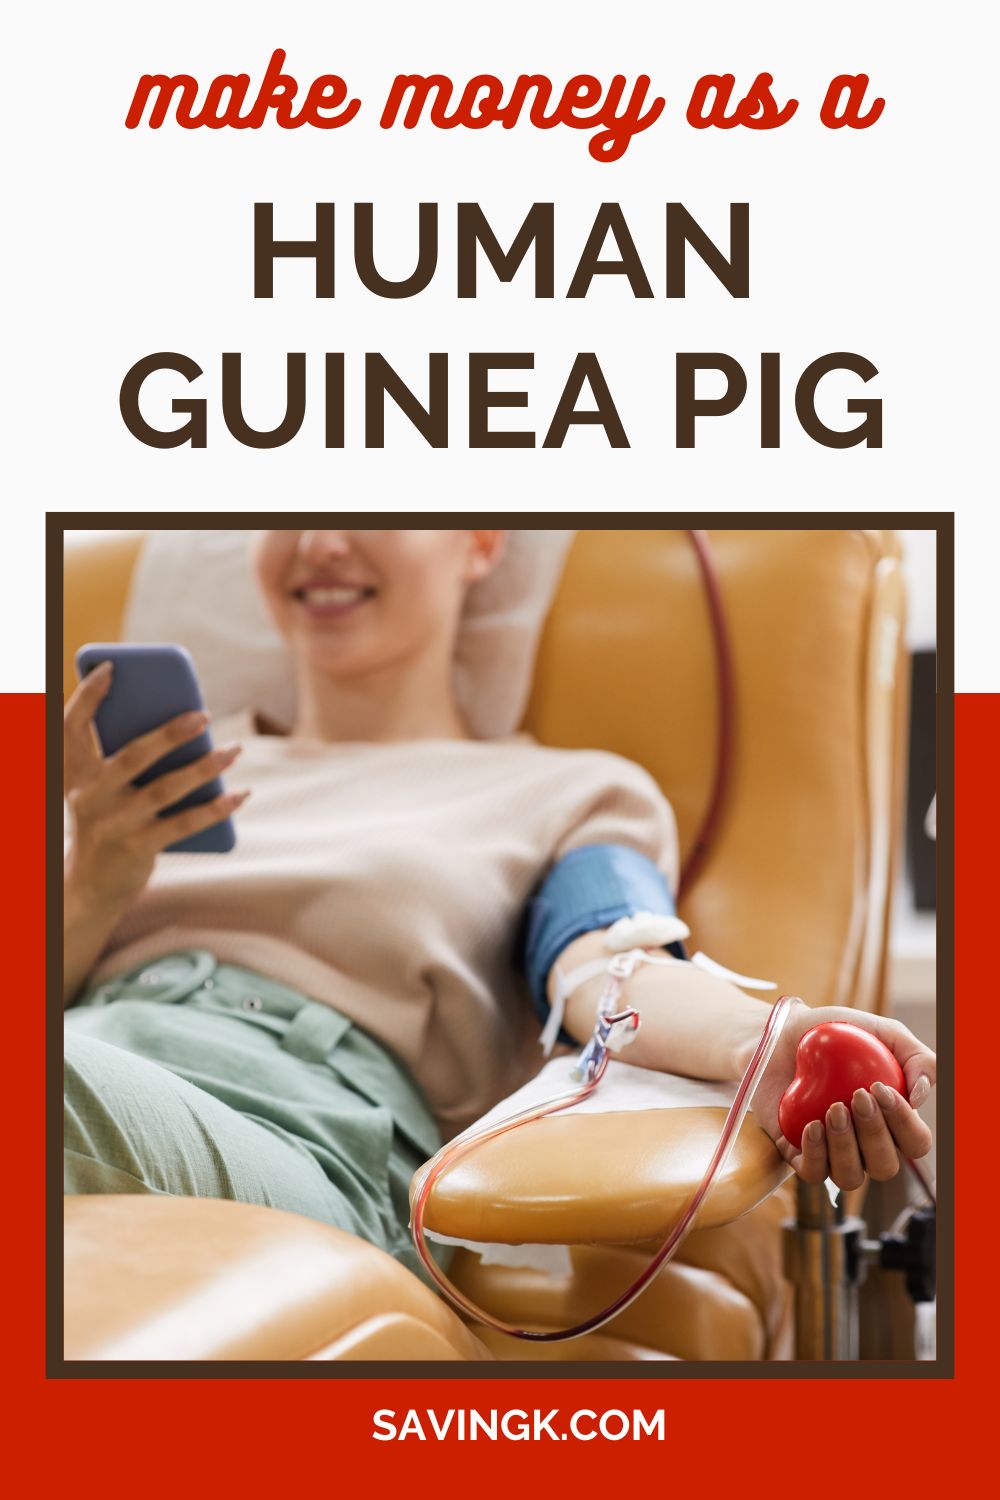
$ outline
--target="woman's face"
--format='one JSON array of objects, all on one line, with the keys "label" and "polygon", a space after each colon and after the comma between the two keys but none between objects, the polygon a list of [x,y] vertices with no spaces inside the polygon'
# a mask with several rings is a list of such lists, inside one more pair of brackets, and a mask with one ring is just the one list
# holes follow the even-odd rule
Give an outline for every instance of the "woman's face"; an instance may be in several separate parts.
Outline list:
[{"label": "woman's face", "polygon": [[412,656],[436,649],[450,656],[468,583],[488,573],[502,550],[503,532],[457,530],[273,530],[254,533],[253,562],[258,584],[271,617],[293,652],[319,670],[334,675],[351,675],[397,664]]}]

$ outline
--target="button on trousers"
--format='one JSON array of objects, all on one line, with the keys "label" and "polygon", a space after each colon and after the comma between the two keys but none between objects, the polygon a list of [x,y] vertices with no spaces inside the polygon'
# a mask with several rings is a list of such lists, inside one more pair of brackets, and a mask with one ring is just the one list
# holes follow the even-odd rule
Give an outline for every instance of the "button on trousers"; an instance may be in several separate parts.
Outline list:
[{"label": "button on trousers", "polygon": [[[207,951],[177,951],[89,991],[65,1016],[65,1190],[69,1193],[151,1193],[219,1198],[272,1206],[325,1222],[376,1244],[427,1279],[407,1232],[411,1175],[441,1146],[439,1132],[421,1090],[401,1062],[341,1013],[251,971],[219,962]],[[450,1251],[435,1246],[435,1256],[446,1266]]]}]

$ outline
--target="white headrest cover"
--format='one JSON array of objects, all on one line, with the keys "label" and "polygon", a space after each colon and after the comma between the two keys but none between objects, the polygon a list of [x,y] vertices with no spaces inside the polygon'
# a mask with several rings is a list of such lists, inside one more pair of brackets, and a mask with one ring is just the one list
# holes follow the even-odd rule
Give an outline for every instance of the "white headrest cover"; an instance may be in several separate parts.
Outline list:
[{"label": "white headrest cover", "polygon": [[[250,567],[248,530],[163,530],[150,532],[135,568],[123,626],[123,639],[138,642],[172,642],[185,646],[193,655],[207,706],[216,717],[251,707],[262,710],[286,727],[294,720],[294,689],[286,645],[269,620]],[[557,587],[573,531],[511,530],[503,558],[491,575],[470,587],[456,648],[456,695],[473,735],[486,739],[514,733],[520,722],[530,689],[535,653],[544,621]]]}]

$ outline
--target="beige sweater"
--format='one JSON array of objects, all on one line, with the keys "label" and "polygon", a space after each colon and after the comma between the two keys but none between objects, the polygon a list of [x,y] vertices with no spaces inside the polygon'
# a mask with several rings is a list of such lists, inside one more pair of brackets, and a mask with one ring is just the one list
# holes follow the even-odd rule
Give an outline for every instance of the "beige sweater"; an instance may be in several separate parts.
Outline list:
[{"label": "beige sweater", "polygon": [[399,1056],[419,1081],[447,1139],[533,1075],[542,1061],[538,1024],[525,983],[511,965],[516,936],[529,897],[554,860],[572,848],[596,842],[625,843],[654,859],[675,887],[677,850],[673,813],[651,777],[628,761],[605,752],[550,750],[524,735],[497,741],[432,740],[385,744],[337,743],[261,734],[250,710],[215,723],[216,743],[238,740],[245,748],[231,783],[253,788],[238,817],[237,848],[226,855],[162,855],[148,886],[112,933],[92,977],[95,984],[177,948],[204,947],[223,960],[263,973],[343,1012]]}]

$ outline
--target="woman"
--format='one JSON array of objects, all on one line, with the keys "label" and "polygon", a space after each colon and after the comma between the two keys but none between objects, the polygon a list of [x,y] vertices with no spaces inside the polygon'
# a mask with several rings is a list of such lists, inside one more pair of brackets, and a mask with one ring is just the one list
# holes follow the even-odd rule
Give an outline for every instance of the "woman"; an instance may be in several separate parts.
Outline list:
[{"label": "woman", "polygon": [[[69,823],[65,878],[66,1178],[67,1191],[179,1193],[239,1199],[291,1209],[366,1237],[419,1271],[407,1231],[409,1179],[422,1160],[538,1070],[538,1025],[512,962],[516,933],[537,884],[568,852],[598,845],[621,846],[647,858],[676,886],[677,847],[672,812],[649,775],[616,755],[544,748],[523,735],[482,742],[471,737],[452,692],[452,658],[466,591],[501,560],[503,532],[460,530],[257,532],[253,567],[267,608],[287,643],[296,685],[297,719],[287,735],[248,709],[219,727],[239,740],[139,790],[134,777],[205,725],[186,715],[103,759],[91,725],[111,675],[98,670],[79,686],[67,706],[65,732]],[[926,1155],[931,1135],[915,1111],[935,1081],[935,1058],[900,1023],[844,1010],[797,1007],[755,1099],[757,1118],[802,1177],[851,1187],[896,1173],[902,1154]],[[706,1079],[738,1079],[759,1040],[769,1007],[681,961],[639,969],[628,990],[644,1019],[629,1062]],[[797,1038],[820,1020],[849,1020],[877,1032],[900,1060],[908,1097],[877,1085],[808,1126],[799,1152],[780,1136],[776,1106],[793,1073]],[[159,854],[168,844],[239,810],[239,845],[226,856]],[[185,813],[158,814],[232,764],[242,750],[247,786]],[[591,1035],[600,977],[574,992],[564,1026],[581,1043]],[[601,929],[577,934],[553,963],[566,972],[604,952]]]}]

